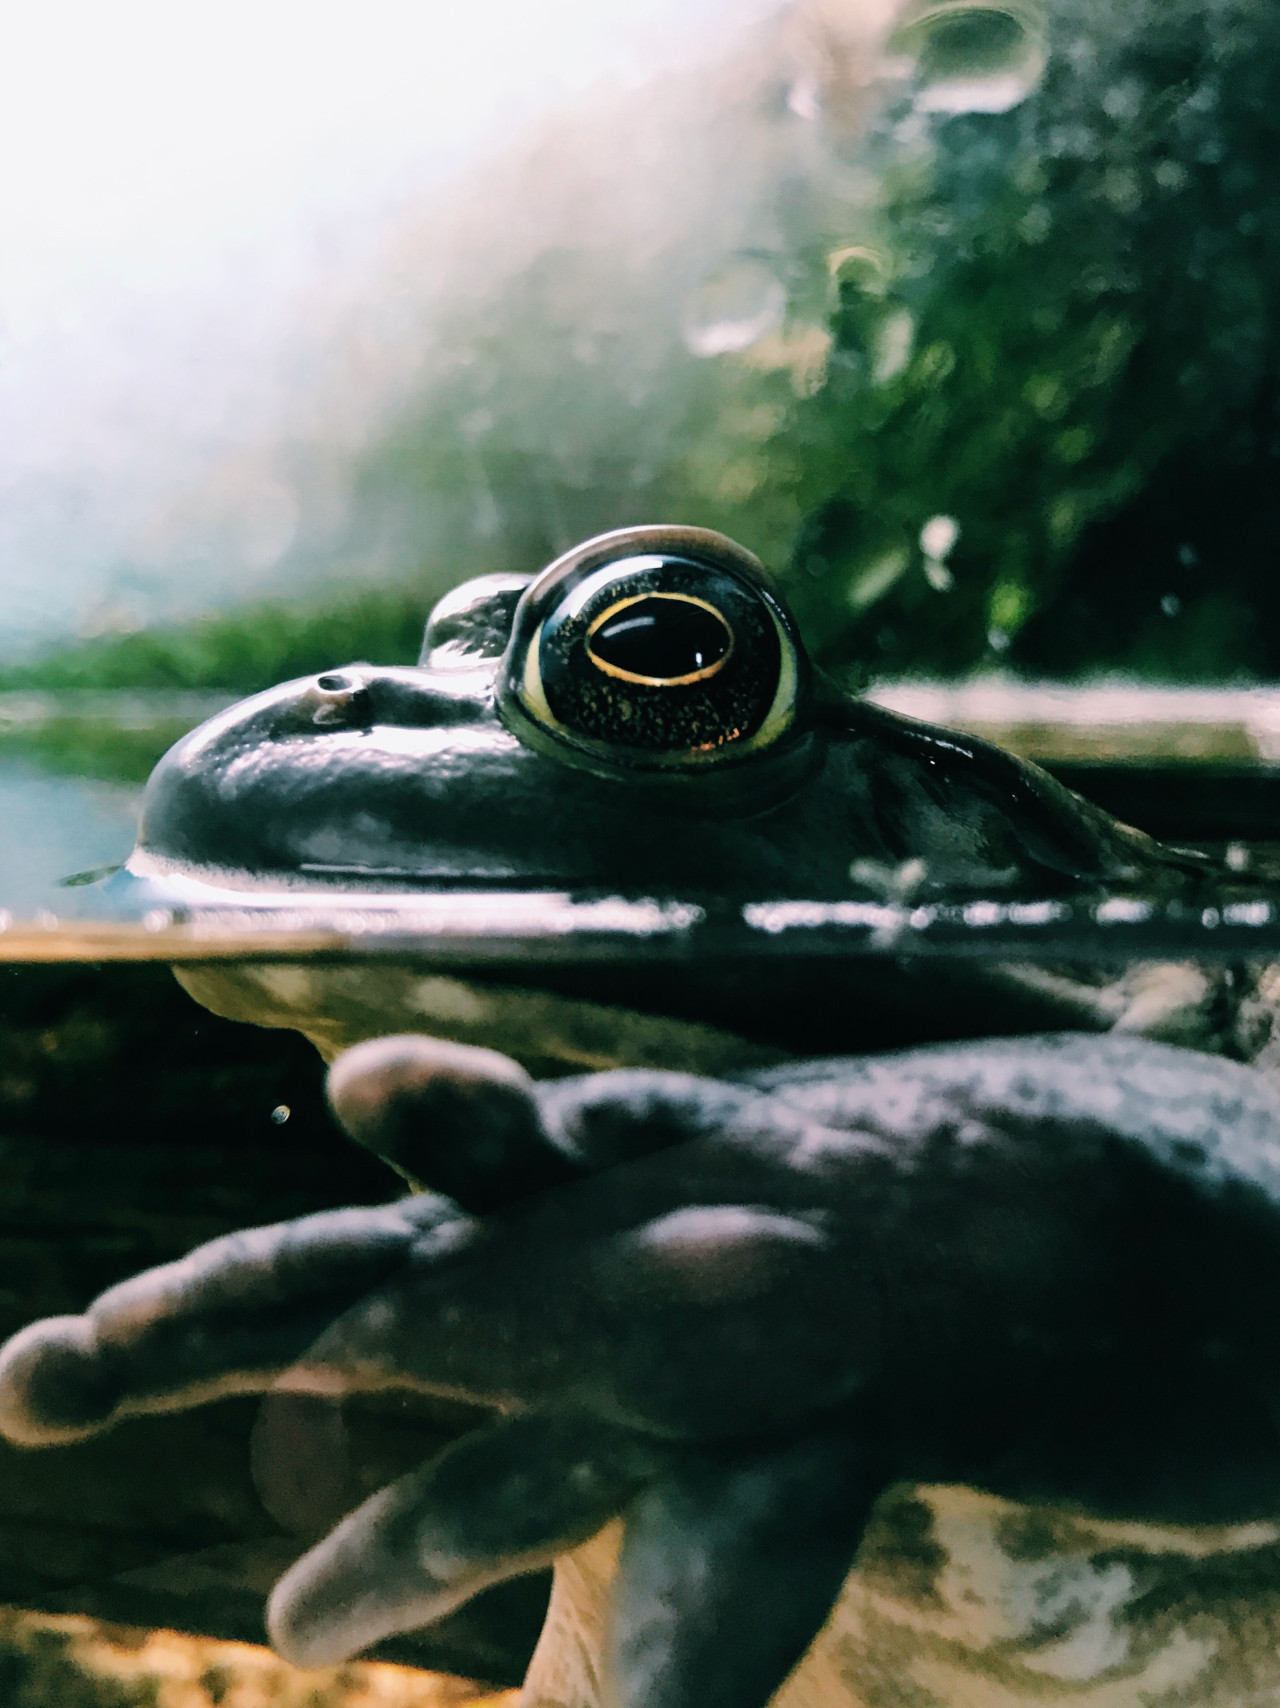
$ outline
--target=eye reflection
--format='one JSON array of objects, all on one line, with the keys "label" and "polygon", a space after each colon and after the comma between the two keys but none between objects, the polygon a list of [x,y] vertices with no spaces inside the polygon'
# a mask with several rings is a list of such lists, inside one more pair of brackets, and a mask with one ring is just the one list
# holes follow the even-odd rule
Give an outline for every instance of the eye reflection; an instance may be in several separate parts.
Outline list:
[{"label": "eye reflection", "polygon": [[681,686],[710,679],[726,664],[734,649],[734,633],[724,615],[709,603],[687,594],[668,592],[647,592],[616,602],[590,624],[585,648],[592,663],[605,674],[628,682],[655,687]]}]

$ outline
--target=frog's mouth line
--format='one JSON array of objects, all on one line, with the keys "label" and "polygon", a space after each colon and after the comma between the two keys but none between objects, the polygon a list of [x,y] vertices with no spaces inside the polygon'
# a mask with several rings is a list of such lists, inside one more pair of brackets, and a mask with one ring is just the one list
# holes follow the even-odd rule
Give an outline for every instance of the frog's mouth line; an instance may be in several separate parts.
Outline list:
[{"label": "frog's mouth line", "polygon": [[1218,964],[1280,957],[1280,903],[1242,885],[1238,894],[1224,886],[1210,907],[1178,898],[1098,891],[1071,898],[973,899],[931,902],[731,894],[659,895],[588,889],[444,885],[343,890],[329,881],[313,886],[257,875],[194,870],[138,850],[101,892],[118,920],[142,923],[156,933],[174,927],[261,933],[265,945],[273,931],[329,933],[330,953],[524,964],[616,963],[621,955],[691,967],[712,959],[746,963],[804,959],[1094,963],[1111,966],[1142,960],[1184,958]]}]

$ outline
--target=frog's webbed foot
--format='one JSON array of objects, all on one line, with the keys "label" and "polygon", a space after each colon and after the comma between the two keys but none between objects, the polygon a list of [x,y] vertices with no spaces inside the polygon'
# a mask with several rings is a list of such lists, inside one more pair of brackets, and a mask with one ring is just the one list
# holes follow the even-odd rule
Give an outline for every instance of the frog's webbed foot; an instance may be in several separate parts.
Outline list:
[{"label": "frog's webbed foot", "polygon": [[338,1058],[328,1076],[328,1096],[335,1114],[352,1139],[379,1155],[412,1184],[444,1193],[469,1210],[483,1214],[534,1192],[579,1177],[583,1170],[549,1129],[538,1103],[535,1083],[517,1063],[496,1051],[410,1034],[381,1037],[353,1047]]},{"label": "frog's webbed foot", "polygon": [[[877,1483],[862,1468],[853,1423],[842,1424],[859,1333],[834,1226],[796,1203],[787,1133],[805,1118],[749,1088],[641,1072],[559,1083],[532,1100],[515,1084],[516,1130],[533,1117],[576,1162],[635,1159],[481,1221],[428,1194],[377,1210],[335,1213],[225,1239],[108,1292],[84,1315],[31,1325],[0,1355],[0,1428],[15,1442],[73,1441],[128,1415],[183,1408],[223,1393],[316,1388],[322,1393],[396,1391],[461,1395],[501,1416],[361,1506],[282,1579],[270,1611],[275,1640],[290,1657],[314,1665],[433,1621],[490,1584],[543,1565],[621,1514],[629,1525],[612,1646],[621,1708],[761,1708],[820,1628],[851,1564]],[[395,1124],[372,1114],[370,1133],[385,1140]],[[481,1103],[505,1081],[482,1074]],[[840,1200],[838,1156],[829,1190]]]},{"label": "frog's webbed foot", "polygon": [[504,1420],[457,1443],[439,1458],[372,1497],[290,1570],[272,1596],[268,1623],[276,1649],[301,1666],[333,1665],[386,1637],[425,1626],[489,1585],[559,1557],[622,1512],[628,1525],[615,1586],[606,1664],[620,1708],[763,1708],[820,1629],[850,1568],[875,1491],[847,1437],[823,1434],[790,1445],[698,1451],[662,1444],[580,1415],[545,1413]]},{"label": "frog's webbed foot", "polygon": [[333,1112],[351,1137],[380,1156],[412,1184],[443,1193],[473,1213],[485,1215],[539,1192],[716,1130],[741,1102],[742,1090],[703,1077],[636,1069],[537,1083],[512,1059],[494,1051],[412,1033],[362,1042],[339,1057],[328,1074],[328,1093]]},{"label": "frog's webbed foot", "polygon": [[124,1281],[101,1295],[84,1314],[39,1320],[10,1338],[0,1354],[0,1433],[20,1445],[41,1446],[75,1442],[127,1416],[184,1409],[228,1394],[265,1391],[306,1352],[323,1330],[354,1303],[398,1272],[414,1250],[448,1251],[465,1242],[478,1225],[442,1196],[424,1194],[379,1208],[338,1210],[224,1236],[194,1250],[187,1257]]}]

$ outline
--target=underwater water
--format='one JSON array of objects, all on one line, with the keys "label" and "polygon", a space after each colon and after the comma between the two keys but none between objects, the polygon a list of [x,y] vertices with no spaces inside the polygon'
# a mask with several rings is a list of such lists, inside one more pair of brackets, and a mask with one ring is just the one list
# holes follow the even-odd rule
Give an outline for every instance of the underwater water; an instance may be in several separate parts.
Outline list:
[{"label": "underwater water", "polygon": [[[105,1287],[227,1232],[342,1205],[380,1205],[400,1195],[400,1179],[344,1137],[324,1104],[322,1055],[377,1031],[412,1029],[499,1048],[544,1077],[621,1064],[675,1066],[720,1075],[793,1057],[869,1048],[848,991],[913,958],[942,993],[942,1030],[1021,1024],[1016,1008],[967,1013],[964,967],[1014,959],[1058,976],[1065,959],[1091,990],[1125,985],[1141,1005],[1141,966],[1173,965],[1189,1042],[1242,1053],[1222,1030],[1244,967],[1265,997],[1280,953],[1280,889],[1270,885],[1280,694],[1039,688],[992,682],[882,684],[876,696],[907,712],[979,731],[1043,759],[1119,812],[1227,853],[1226,867],[1180,910],[1139,896],[914,906],[903,874],[886,873],[882,899],[832,903],[798,894],[665,897],[445,893],[415,898],[346,897],[317,910],[268,894],[230,911],[182,903],[121,911],[106,871],[130,852],[144,774],[180,728],[209,709],[165,701],[48,699],[0,718],[0,904],[8,910],[0,952],[0,1335],[36,1317],[80,1310]],[[237,1654],[139,1648],[133,1673],[85,1617],[197,1633],[207,1645],[261,1641],[264,1596],[298,1552],[361,1499],[477,1423],[474,1410],[455,1401],[231,1397],[184,1415],[136,1419],[91,1442],[34,1455],[0,1444],[0,1601],[65,1623],[10,1630],[11,1675],[24,1686],[35,1654],[54,1692],[76,1671],[103,1671],[108,1708],[147,1702],[149,1665],[162,1703],[289,1701],[295,1674],[270,1675]],[[1087,1704],[1264,1701],[1280,1684],[1280,1528],[1267,1522],[1189,1531],[1100,1524],[956,1488],[893,1489],[878,1505],[844,1609],[843,1659],[874,1708],[969,1701],[974,1680],[1003,1679],[1009,1704],[1060,1700],[1065,1687]],[[380,1648],[380,1658],[511,1687],[521,1678],[546,1606],[547,1578],[536,1573],[489,1592],[435,1629]],[[317,1680],[300,1702],[400,1701],[401,1679],[348,1674]]]}]

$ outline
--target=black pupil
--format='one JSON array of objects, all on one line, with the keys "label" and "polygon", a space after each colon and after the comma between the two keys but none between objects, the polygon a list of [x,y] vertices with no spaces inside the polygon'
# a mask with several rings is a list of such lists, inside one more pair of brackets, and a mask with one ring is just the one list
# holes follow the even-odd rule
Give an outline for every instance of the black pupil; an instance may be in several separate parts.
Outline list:
[{"label": "black pupil", "polygon": [[678,679],[709,669],[723,659],[731,647],[731,633],[725,620],[712,610],[684,598],[649,596],[634,600],[601,625],[591,637],[587,647],[593,659],[634,676],[664,680]]}]

